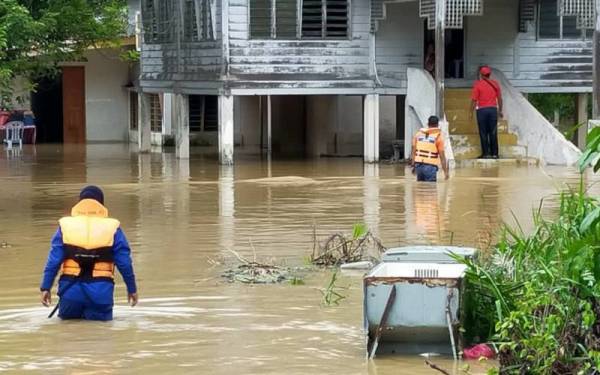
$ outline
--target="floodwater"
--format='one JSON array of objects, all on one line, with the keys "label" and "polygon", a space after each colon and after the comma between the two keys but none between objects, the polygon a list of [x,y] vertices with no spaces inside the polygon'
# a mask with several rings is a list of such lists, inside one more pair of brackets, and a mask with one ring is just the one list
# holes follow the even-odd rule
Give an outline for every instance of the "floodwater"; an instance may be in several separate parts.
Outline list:
[{"label": "floodwater", "polygon": [[[152,374],[202,373],[213,374],[434,374],[421,357],[383,357],[370,362],[365,359],[365,342],[362,330],[362,293],[360,276],[342,276],[339,285],[348,286],[347,297],[338,307],[322,308],[319,288],[324,286],[331,273],[324,271],[308,275],[306,285],[249,286],[225,283],[220,277],[222,257],[230,257],[229,248],[245,256],[300,267],[312,247],[313,226],[321,238],[338,231],[350,231],[354,223],[365,222],[387,247],[411,244],[455,244],[486,247],[501,223],[517,217],[526,231],[530,224],[529,215],[543,197],[549,213],[555,206],[557,189],[578,182],[578,175],[572,169],[505,166],[457,170],[450,181],[437,184],[416,184],[404,165],[364,166],[359,159],[324,159],[312,161],[272,161],[240,155],[234,167],[219,167],[213,154],[194,153],[190,161],[177,161],[172,153],[139,155],[125,145],[93,145],[83,149],[48,146],[24,149],[21,155],[0,155],[0,243],[5,242],[0,248],[0,372],[95,374],[139,373]],[[119,278],[116,293],[115,321],[109,323],[67,322],[45,318],[49,311],[38,303],[38,287],[52,234],[61,215],[69,212],[81,187],[89,182],[103,187],[110,214],[120,220],[132,246],[141,302],[135,309],[126,306],[126,292]],[[432,360],[439,365],[458,374],[463,365],[439,357]],[[473,373],[483,373],[487,364],[469,363]],[[600,192],[596,184],[591,192]]]}]

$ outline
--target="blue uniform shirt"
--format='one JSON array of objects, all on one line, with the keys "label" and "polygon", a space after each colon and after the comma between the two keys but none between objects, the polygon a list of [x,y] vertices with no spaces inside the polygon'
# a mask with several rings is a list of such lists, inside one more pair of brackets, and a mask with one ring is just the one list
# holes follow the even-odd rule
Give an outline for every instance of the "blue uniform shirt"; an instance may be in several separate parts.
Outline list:
[{"label": "blue uniform shirt", "polygon": [[[58,292],[60,296],[66,300],[93,303],[101,305],[113,304],[113,300],[114,284],[109,281],[95,281],[91,282],[79,281],[71,287],[63,294],[65,287],[71,283],[71,280],[60,280]],[[127,240],[121,228],[118,228],[114,237],[113,249],[114,263],[121,274],[127,287],[128,294],[137,292],[131,257],[131,251]],[[53,237],[51,243],[51,247],[45,269],[41,285],[41,289],[45,289],[50,290],[58,272],[64,260],[64,249],[61,229],[59,228]]]}]

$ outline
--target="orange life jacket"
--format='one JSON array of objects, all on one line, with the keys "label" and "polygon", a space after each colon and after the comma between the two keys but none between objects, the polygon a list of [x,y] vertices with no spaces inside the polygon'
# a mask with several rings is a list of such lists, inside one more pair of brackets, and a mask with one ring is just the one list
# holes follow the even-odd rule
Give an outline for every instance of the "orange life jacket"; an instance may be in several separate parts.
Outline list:
[{"label": "orange life jacket", "polygon": [[62,276],[75,277],[87,280],[114,280],[113,242],[115,234],[120,225],[119,221],[108,217],[108,210],[101,204],[95,200],[85,198],[72,208],[71,216],[60,219],[59,223],[62,234],[65,256],[61,270]]},{"label": "orange life jacket", "polygon": [[439,152],[437,148],[436,141],[441,135],[441,130],[438,128],[422,128],[416,135],[415,158],[414,163],[421,163],[439,166],[440,165]]}]

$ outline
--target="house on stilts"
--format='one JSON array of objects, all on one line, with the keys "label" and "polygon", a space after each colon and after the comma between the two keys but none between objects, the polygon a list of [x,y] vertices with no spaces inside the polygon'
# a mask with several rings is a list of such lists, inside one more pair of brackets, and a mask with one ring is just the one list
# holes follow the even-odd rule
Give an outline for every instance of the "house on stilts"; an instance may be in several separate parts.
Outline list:
[{"label": "house on stilts", "polygon": [[[490,65],[504,90],[505,118],[498,127],[502,158],[534,159],[551,164],[573,164],[580,151],[560,133],[525,99],[528,93],[578,93],[579,121],[586,121],[589,93],[593,93],[594,117],[599,117],[598,0],[141,0],[141,56],[139,78],[135,83],[130,105],[136,114],[131,137],[143,153],[149,151],[153,143],[161,144],[166,136],[174,137],[178,158],[189,158],[189,143],[218,145],[220,163],[233,164],[236,148],[280,156],[362,155],[366,162],[374,162],[393,153],[393,146],[404,143],[404,152],[408,151],[410,138],[431,113],[447,117],[448,147],[456,160],[470,160],[480,153],[476,125],[468,116],[471,86],[480,65]],[[435,49],[435,75],[424,71],[425,54]]]}]

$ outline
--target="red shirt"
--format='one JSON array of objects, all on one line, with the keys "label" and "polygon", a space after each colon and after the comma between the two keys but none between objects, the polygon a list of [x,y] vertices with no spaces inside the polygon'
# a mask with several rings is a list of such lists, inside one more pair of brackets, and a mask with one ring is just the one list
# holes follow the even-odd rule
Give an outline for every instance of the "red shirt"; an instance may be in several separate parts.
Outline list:
[{"label": "red shirt", "polygon": [[481,79],[474,83],[471,99],[476,102],[478,108],[493,107],[497,107],[498,102],[498,98],[501,94],[501,90],[500,86],[497,81],[491,79],[486,81]]}]

